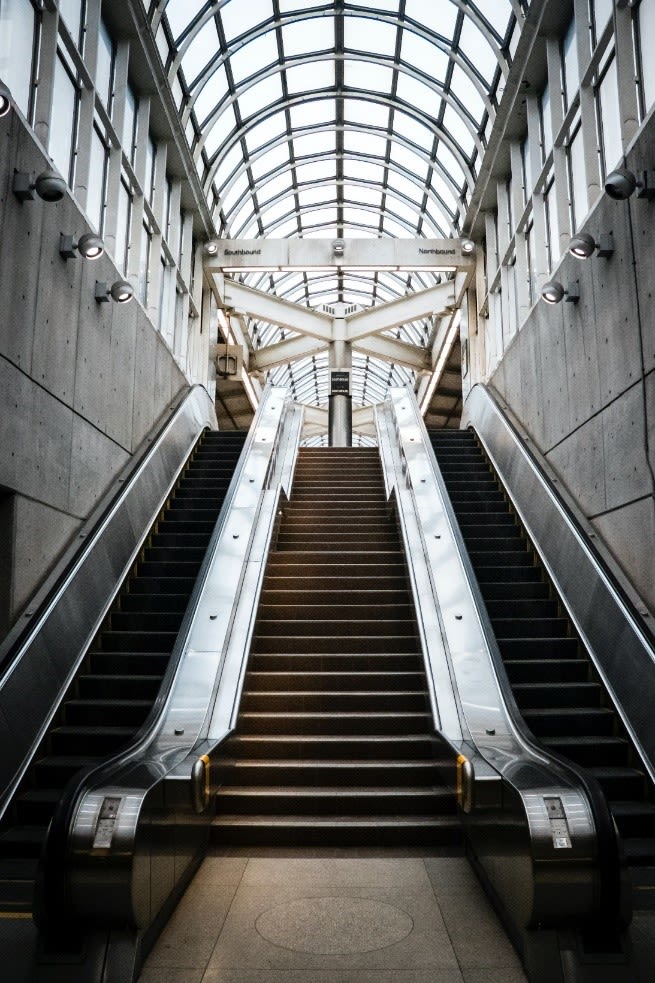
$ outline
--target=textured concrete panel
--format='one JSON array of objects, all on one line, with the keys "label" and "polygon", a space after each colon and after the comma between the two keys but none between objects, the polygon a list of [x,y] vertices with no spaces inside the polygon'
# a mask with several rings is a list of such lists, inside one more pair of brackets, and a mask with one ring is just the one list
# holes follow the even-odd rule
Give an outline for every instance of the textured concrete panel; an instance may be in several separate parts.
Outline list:
[{"label": "textured concrete panel", "polygon": [[128,452],[82,418],[78,416],[73,420],[72,451],[70,461],[68,510],[72,516],[85,517],[91,512],[99,497],[112,480],[114,475],[126,464],[130,456]]},{"label": "textured concrete panel", "polygon": [[[543,395],[543,422],[544,442],[542,450],[546,451],[564,438],[569,431],[569,406],[564,319],[569,313],[563,303],[554,307],[543,305],[537,309],[536,321],[539,332],[539,340],[541,371],[541,391]],[[528,431],[532,430],[531,419],[524,421]],[[531,385],[532,380],[524,379],[525,386]]]},{"label": "textured concrete panel", "polygon": [[611,509],[652,493],[652,483],[648,468],[645,442],[643,393],[642,384],[638,384],[607,408],[602,415],[606,485],[606,508]]},{"label": "textured concrete panel", "polygon": [[52,567],[74,534],[79,525],[78,521],[62,512],[41,503],[17,496],[15,507],[14,546],[14,562],[12,592],[12,608],[14,617],[28,603],[29,599]]},{"label": "textured concrete panel", "polygon": [[31,485],[30,477],[33,465],[34,452],[29,437],[32,421],[32,409],[34,386],[30,379],[10,362],[0,355],[0,393],[2,393],[2,411],[0,415],[0,484],[10,489],[26,492]]},{"label": "textured concrete panel", "polygon": [[33,404],[33,418],[31,431],[26,437],[33,449],[32,494],[34,498],[45,501],[50,505],[65,510],[68,504],[68,476],[72,445],[72,436],[73,414],[70,408],[61,403],[44,390],[35,385]]},{"label": "textured concrete panel", "polygon": [[158,342],[155,334],[150,325],[140,319],[136,327],[136,336],[132,440],[132,453],[149,431],[156,416],[155,411],[155,382],[154,369],[156,350]]},{"label": "textured concrete panel", "polygon": [[134,383],[136,350],[136,329],[137,319],[142,316],[137,304],[133,302],[126,305],[112,304],[112,316],[110,346],[110,359],[108,367],[107,410],[104,429],[108,436],[127,449],[131,448],[133,419]]},{"label": "textured concrete panel", "polygon": [[[577,267],[571,272],[579,281],[580,299],[575,307],[569,304],[563,321],[569,401],[570,427],[577,428],[599,410],[601,403],[601,384],[596,325],[597,316],[595,295],[593,288],[594,264],[571,259],[568,265]],[[601,275],[605,268],[601,265],[599,269]],[[607,262],[600,259],[600,264]]]},{"label": "textured concrete panel", "polygon": [[578,502],[584,513],[588,515],[604,511],[606,507],[604,445],[603,423],[599,417],[594,417],[586,424],[570,435],[547,454],[547,459],[566,487]]},{"label": "textured concrete panel", "polygon": [[652,498],[648,498],[594,519],[594,524],[615,558],[651,611],[655,611],[655,554],[653,550],[655,539],[655,506]]},{"label": "textured concrete panel", "polygon": [[638,326],[636,316],[636,300],[629,244],[623,241],[610,261],[595,260],[592,268],[594,272],[593,286],[596,306],[596,323],[601,389],[601,397],[604,403],[615,398],[632,385],[640,377],[639,341]]},{"label": "textured concrete panel", "polygon": [[530,322],[528,332],[520,331],[518,338],[518,342],[521,371],[520,375],[522,383],[520,398],[520,418],[526,422],[531,436],[539,447],[543,447],[546,433],[545,429],[543,383],[540,367],[541,361],[539,319],[535,316]]},{"label": "textured concrete panel", "polygon": [[105,431],[107,413],[111,411],[108,403],[111,349],[111,334],[112,312],[108,304],[99,304],[92,298],[80,312],[76,366],[74,407],[76,412],[85,418],[101,431]]}]

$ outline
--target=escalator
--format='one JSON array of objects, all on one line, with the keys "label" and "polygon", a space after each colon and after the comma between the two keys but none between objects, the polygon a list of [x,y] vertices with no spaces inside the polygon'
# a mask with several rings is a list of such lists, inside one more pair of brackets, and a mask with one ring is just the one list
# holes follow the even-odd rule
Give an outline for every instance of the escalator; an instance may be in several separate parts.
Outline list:
[{"label": "escalator", "polygon": [[198,441],[171,494],[84,659],[16,791],[0,827],[0,911],[5,916],[26,917],[31,910],[37,864],[48,826],[67,785],[75,776],[131,743],[152,712],[200,566],[247,435],[241,432],[225,433],[206,430]]},{"label": "escalator", "polygon": [[481,591],[516,702],[524,720],[537,739],[550,750],[582,766],[600,783],[619,831],[632,879],[635,909],[653,907],[655,878],[655,791],[628,732],[502,486],[473,432],[434,430],[428,433]]},{"label": "escalator", "polygon": [[439,770],[455,767],[452,751],[434,733],[420,644],[399,535],[387,502],[378,450],[352,449],[300,449],[291,498],[280,520],[276,544],[269,555],[235,734],[225,744],[213,836],[216,842],[277,845],[384,845],[451,844],[460,840],[454,793],[443,785]]}]

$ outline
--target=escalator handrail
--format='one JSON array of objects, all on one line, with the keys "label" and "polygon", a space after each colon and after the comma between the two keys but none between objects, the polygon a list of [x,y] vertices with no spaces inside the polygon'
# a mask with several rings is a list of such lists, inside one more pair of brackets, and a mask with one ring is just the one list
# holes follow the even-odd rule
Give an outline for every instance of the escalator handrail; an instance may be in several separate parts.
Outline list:
[{"label": "escalator handrail", "polygon": [[[67,921],[71,908],[70,885],[68,874],[72,847],[72,832],[82,799],[90,792],[107,783],[117,789],[117,777],[132,765],[145,767],[140,779],[145,790],[149,782],[154,783],[162,778],[190,751],[198,738],[181,743],[177,754],[167,753],[164,761],[152,759],[147,753],[155,740],[181,663],[189,648],[189,639],[196,611],[200,603],[215,553],[236,498],[260,421],[261,411],[266,408],[268,394],[281,391],[269,383],[262,396],[259,411],[252,424],[242,450],[198,573],[158,695],[146,719],[128,746],[99,763],[80,771],[71,779],[55,811],[40,859],[34,918],[40,929],[51,934]],[[274,468],[278,448],[274,446],[264,480],[265,487],[269,482]]]},{"label": "escalator handrail", "polygon": [[[581,789],[588,803],[595,826],[597,863],[600,876],[600,902],[595,916],[608,926],[622,926],[630,919],[625,910],[626,901],[621,882],[622,858],[618,833],[605,796],[598,781],[581,767],[547,748],[542,747],[526,726],[514,697],[495,636],[465,544],[425,425],[416,405],[413,393],[409,388],[402,393],[411,403],[413,414],[412,425],[425,450],[445,515],[460,554],[460,560],[484,639],[505,714],[520,744],[530,757],[536,757],[553,775],[565,776],[573,788]],[[478,745],[472,733],[470,738],[482,758],[487,758],[486,750]],[[484,739],[489,748],[493,746],[493,736]],[[493,765],[498,768],[498,763],[492,760]]]},{"label": "escalator handrail", "polygon": [[[33,619],[26,633],[16,631],[20,638],[10,663],[0,679],[0,704],[5,718],[12,714],[14,721],[12,740],[3,761],[6,772],[0,797],[0,817],[4,814],[71,681],[165,500],[200,433],[216,426],[214,407],[204,387],[192,386],[176,404],[170,415],[141,446],[135,460],[117,480],[120,490],[110,489],[79,534],[85,540],[82,549],[72,547],[49,585],[38,619]],[[21,709],[20,700],[29,701],[29,713]],[[40,678],[40,686],[34,689],[34,674]],[[145,526],[135,526],[138,518]]]}]

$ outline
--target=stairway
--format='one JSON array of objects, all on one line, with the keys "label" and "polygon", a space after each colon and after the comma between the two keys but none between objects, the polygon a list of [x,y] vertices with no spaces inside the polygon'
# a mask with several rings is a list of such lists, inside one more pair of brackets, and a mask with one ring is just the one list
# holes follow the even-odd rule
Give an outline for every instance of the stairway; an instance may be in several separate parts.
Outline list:
[{"label": "stairway", "polygon": [[621,836],[634,887],[635,908],[655,908],[655,792],[616,710],[539,559],[520,524],[472,431],[432,430],[429,434],[494,630],[516,702],[528,727],[543,744],[587,769],[601,783]]},{"label": "stairway", "polygon": [[453,769],[452,759],[434,736],[413,607],[407,584],[403,553],[393,516],[389,513],[377,449],[315,449],[300,450],[291,499],[282,518],[276,545],[269,557],[236,731],[226,744],[222,786],[219,791],[212,839],[221,843],[280,845],[434,845],[457,842],[460,835],[453,794],[440,783],[440,766]]},{"label": "stairway", "polygon": [[195,580],[246,437],[245,432],[204,432],[179,479],[164,511],[156,522],[133,569],[122,588],[38,750],[0,826],[0,915],[26,916],[31,910],[37,863],[49,823],[67,784],[80,770],[96,764],[128,745],[147,717],[156,699]]}]

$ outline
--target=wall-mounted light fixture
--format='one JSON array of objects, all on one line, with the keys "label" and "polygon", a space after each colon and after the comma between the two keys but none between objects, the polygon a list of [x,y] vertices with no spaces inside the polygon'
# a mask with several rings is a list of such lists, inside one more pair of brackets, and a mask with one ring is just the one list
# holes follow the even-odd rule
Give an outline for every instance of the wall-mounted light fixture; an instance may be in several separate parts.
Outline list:
[{"label": "wall-mounted light fixture", "polygon": [[556,281],[549,281],[542,287],[541,294],[542,299],[547,303],[553,305],[558,304],[565,296],[567,302],[576,303],[580,300],[579,286],[577,281],[568,284],[566,290],[560,282]]},{"label": "wall-mounted light fixture", "polygon": [[205,254],[209,256],[213,256],[217,254],[218,250],[218,244],[215,240],[211,240],[204,244],[204,250]]},{"label": "wall-mounted light fixture", "polygon": [[105,282],[96,281],[95,288],[95,300],[99,303],[104,302],[108,302],[111,297],[116,303],[123,304],[131,301],[134,296],[134,289],[130,283],[122,280],[118,280],[109,287]]},{"label": "wall-mounted light fixture", "polygon": [[343,257],[345,250],[345,240],[341,238],[338,238],[333,241],[332,245],[332,249],[334,256],[339,257]]},{"label": "wall-mounted light fixture", "polygon": [[104,252],[104,243],[100,237],[92,233],[87,233],[81,236],[77,240],[71,235],[60,233],[59,253],[64,260],[74,259],[77,251],[84,258],[91,260],[99,258]]},{"label": "wall-mounted light fixture", "polygon": [[636,190],[638,198],[647,198],[650,202],[655,196],[655,170],[640,170],[637,175],[628,169],[620,168],[611,172],[605,179],[605,191],[612,198],[616,200],[624,200],[630,197]]},{"label": "wall-mounted light fixture", "polygon": [[465,238],[461,240],[460,246],[462,254],[468,256],[472,255],[475,251],[475,244],[472,239]]},{"label": "wall-mounted light fixture", "polygon": [[598,256],[604,258],[608,259],[613,255],[614,249],[613,235],[610,233],[601,234],[597,243],[590,233],[578,233],[569,240],[568,251],[577,258],[584,259],[591,257],[596,249],[598,252]]},{"label": "wall-mounted light fixture", "polygon": [[34,179],[33,175],[27,172],[15,171],[12,186],[13,193],[22,202],[34,200],[34,190],[45,202],[56,202],[61,200],[64,196],[67,186],[63,178],[52,169],[46,169]]},{"label": "wall-mounted light fixture", "polygon": [[10,90],[4,83],[0,81],[0,117],[4,117],[9,113],[12,103],[12,98]]}]

